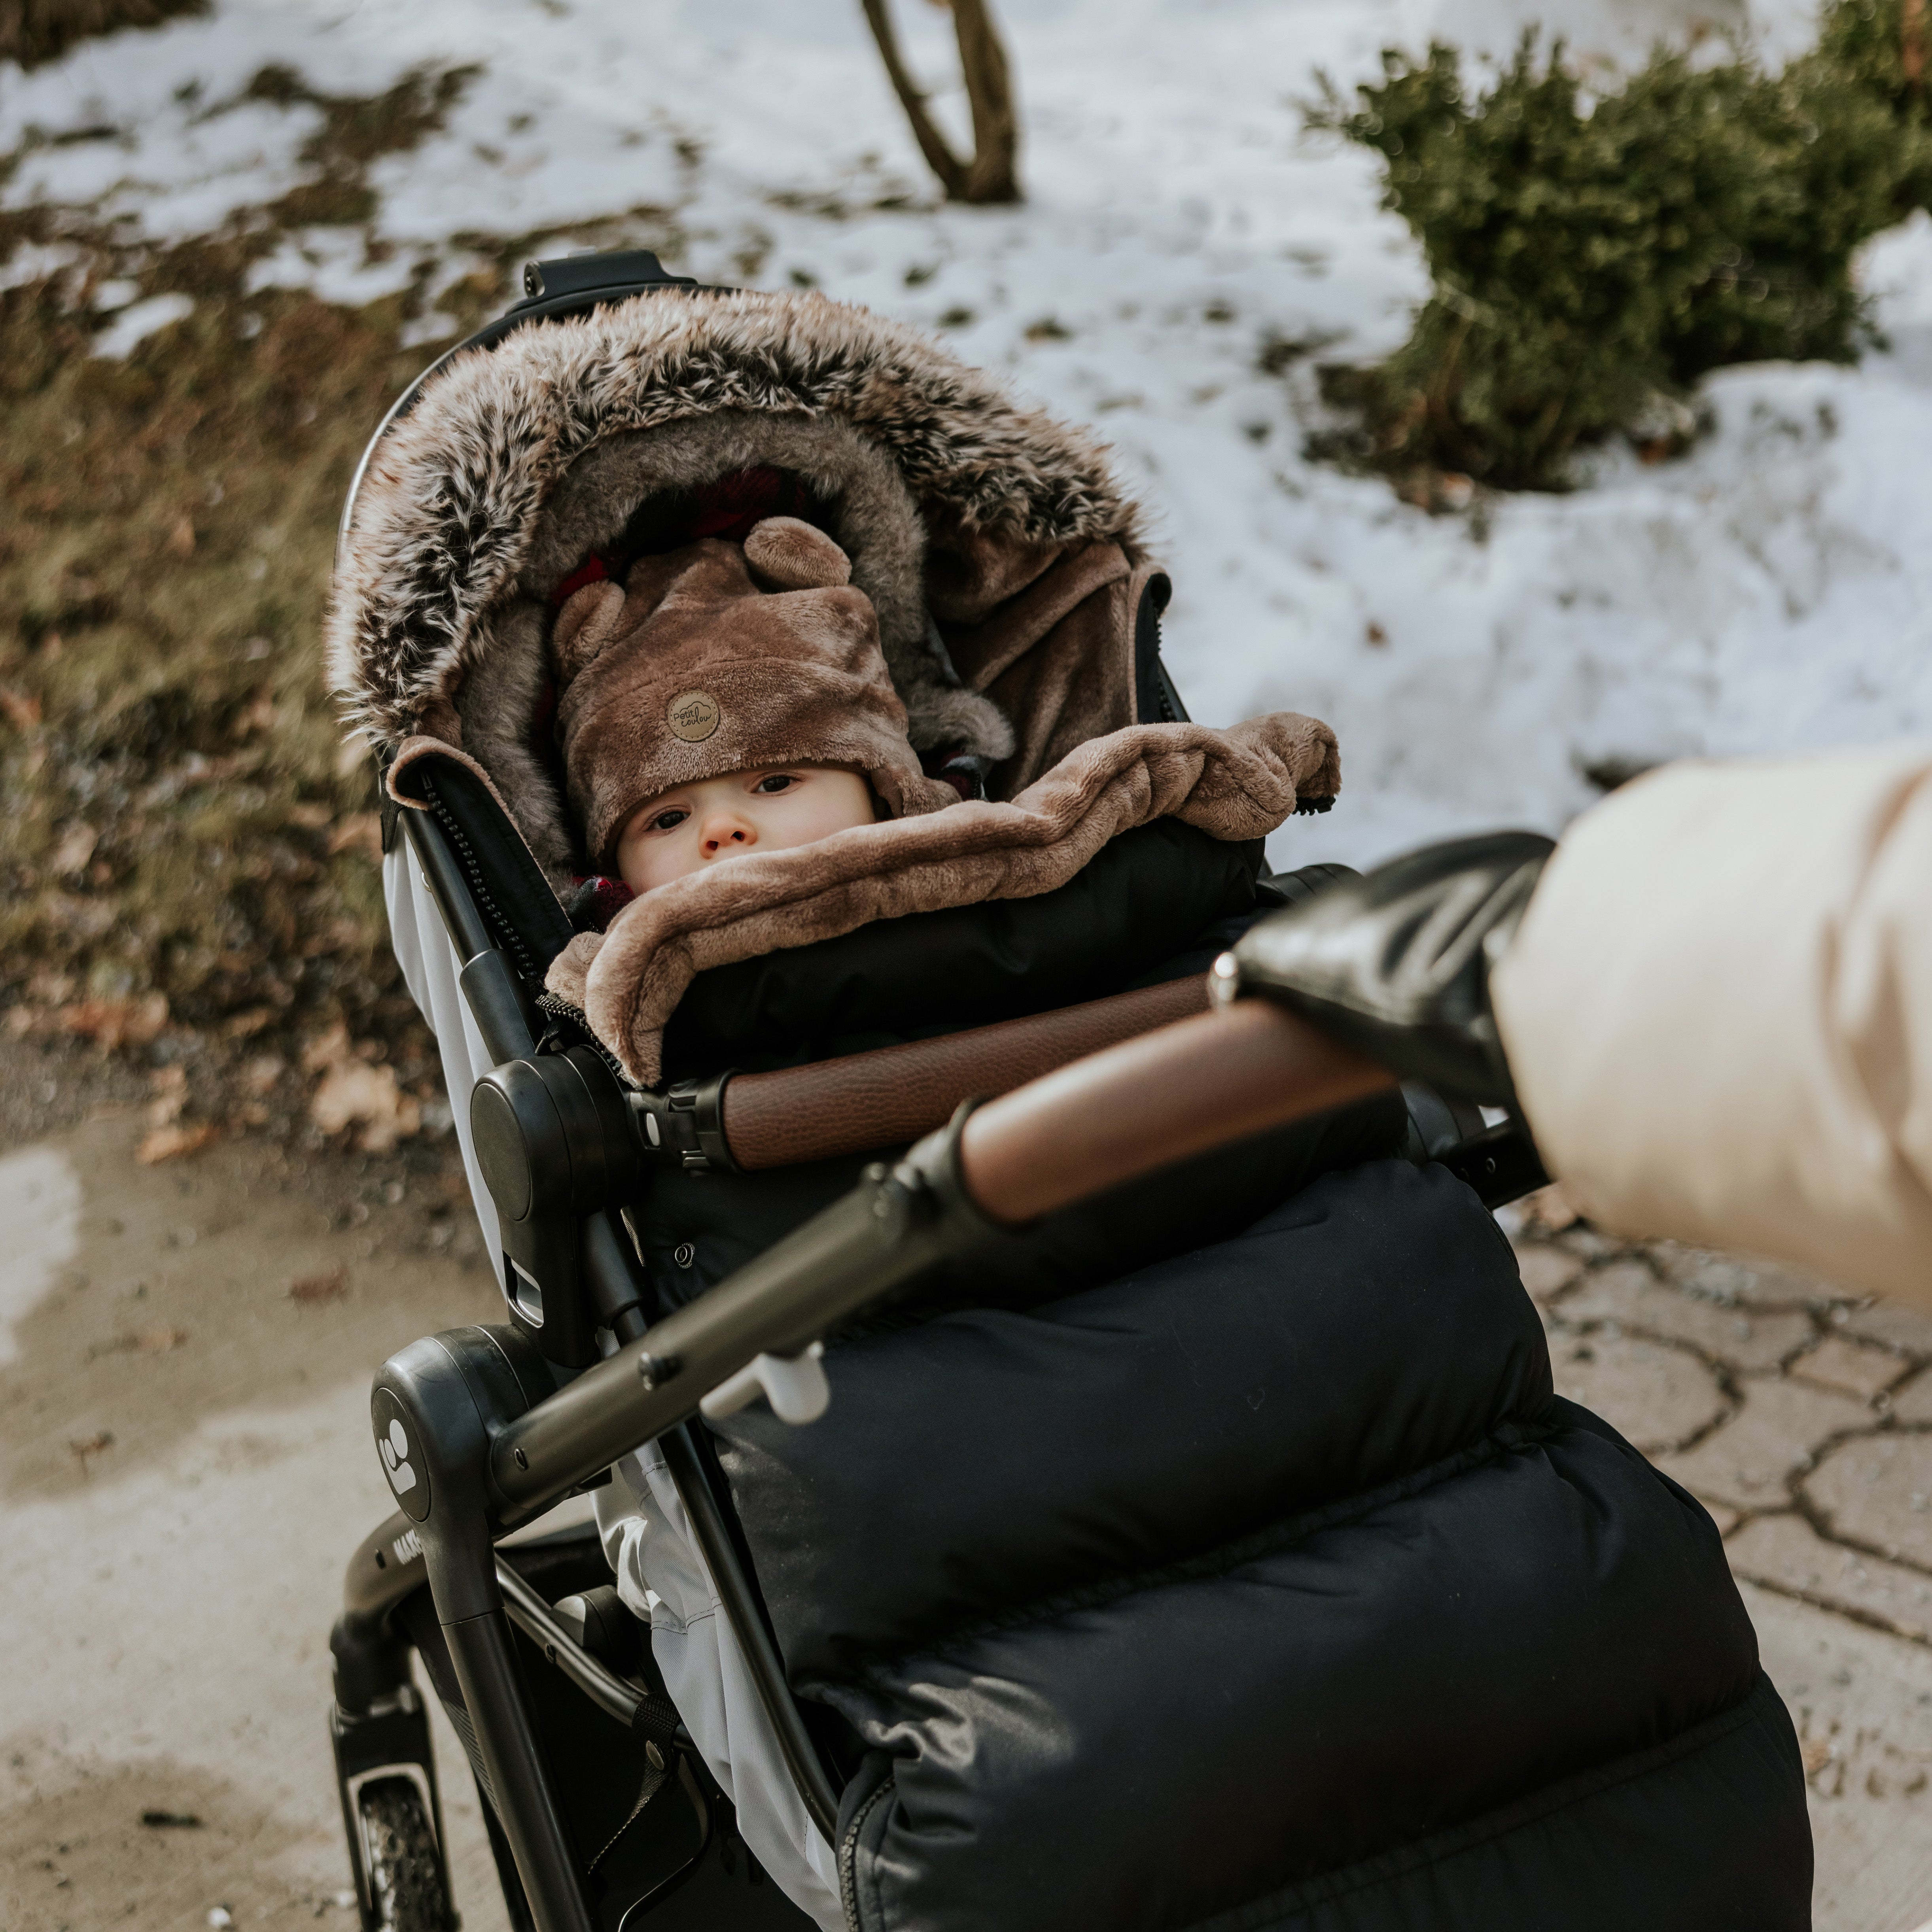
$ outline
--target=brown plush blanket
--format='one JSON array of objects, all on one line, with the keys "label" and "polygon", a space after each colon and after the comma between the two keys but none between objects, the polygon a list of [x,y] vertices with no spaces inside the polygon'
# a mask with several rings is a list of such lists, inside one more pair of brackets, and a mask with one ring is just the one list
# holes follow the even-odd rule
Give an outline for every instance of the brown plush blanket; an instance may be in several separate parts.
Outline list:
[{"label": "brown plush blanket", "polygon": [[967,801],[927,813],[846,830],[808,846],[719,863],[647,892],[622,910],[605,934],[580,934],[550,967],[548,990],[584,1011],[592,1030],[641,1084],[659,1080],[662,1030],[694,976],[706,969],[838,936],[874,920],[1052,890],[1067,882],[1106,842],[1136,826],[1170,814],[1227,841],[1256,838],[1278,827],[1300,804],[1332,798],[1340,785],[1336,740],[1327,725],[1294,713],[1274,713],[1222,730],[1190,724],[1131,726],[1082,744],[1010,802]]}]

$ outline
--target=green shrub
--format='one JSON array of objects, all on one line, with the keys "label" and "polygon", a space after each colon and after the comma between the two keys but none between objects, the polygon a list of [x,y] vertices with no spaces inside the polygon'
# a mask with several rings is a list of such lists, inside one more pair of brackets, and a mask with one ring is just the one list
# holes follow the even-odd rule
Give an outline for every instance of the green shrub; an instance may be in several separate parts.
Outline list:
[{"label": "green shrub", "polygon": [[1932,146],[1912,0],[1839,0],[1825,14],[1817,46],[1774,76],[1742,55],[1705,65],[1661,52],[1619,91],[1591,100],[1558,44],[1543,61],[1531,36],[1487,93],[1468,98],[1455,50],[1436,44],[1420,64],[1386,52],[1382,82],[1360,87],[1352,111],[1328,81],[1309,119],[1384,157],[1384,206],[1401,214],[1424,248],[1434,286],[1406,345],[1378,366],[1327,372],[1326,394],[1360,412],[1352,453],[1382,469],[1460,470],[1503,487],[1560,488],[1575,449],[1635,422],[1720,364],[1776,358],[1852,360],[1874,334],[1849,269],[1858,244],[1932,198]]}]

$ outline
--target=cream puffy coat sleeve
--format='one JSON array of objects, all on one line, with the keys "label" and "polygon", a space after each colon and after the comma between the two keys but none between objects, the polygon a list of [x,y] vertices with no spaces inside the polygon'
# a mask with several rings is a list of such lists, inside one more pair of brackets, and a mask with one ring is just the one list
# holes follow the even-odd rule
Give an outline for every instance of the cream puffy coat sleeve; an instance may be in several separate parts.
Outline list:
[{"label": "cream puffy coat sleeve", "polygon": [[1775,1256],[1806,1265],[1838,1282],[1932,1304],[1932,746],[1664,768],[1622,789],[1574,824],[1561,841],[1491,985],[1494,1010],[1522,1106],[1546,1165],[1574,1205],[1605,1228]]}]

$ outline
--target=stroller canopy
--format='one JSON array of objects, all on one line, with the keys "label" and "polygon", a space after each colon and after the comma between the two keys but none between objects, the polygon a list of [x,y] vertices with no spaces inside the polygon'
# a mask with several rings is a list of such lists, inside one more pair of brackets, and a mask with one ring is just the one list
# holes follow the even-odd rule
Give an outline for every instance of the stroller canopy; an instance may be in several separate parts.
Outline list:
[{"label": "stroller canopy", "polygon": [[1148,716],[1145,640],[1168,584],[1144,554],[1138,514],[1094,438],[1017,405],[1000,384],[908,328],[818,295],[706,290],[676,286],[532,326],[452,357],[372,452],[340,553],[328,637],[331,677],[357,726],[387,751],[424,736],[467,754],[486,772],[548,877],[561,890],[582,862],[549,740],[546,640],[560,593],[649,549],[728,530],[734,504],[805,513],[835,536],[878,611],[885,654],[921,753],[964,752],[992,765],[992,795],[1010,797],[1082,741]]}]

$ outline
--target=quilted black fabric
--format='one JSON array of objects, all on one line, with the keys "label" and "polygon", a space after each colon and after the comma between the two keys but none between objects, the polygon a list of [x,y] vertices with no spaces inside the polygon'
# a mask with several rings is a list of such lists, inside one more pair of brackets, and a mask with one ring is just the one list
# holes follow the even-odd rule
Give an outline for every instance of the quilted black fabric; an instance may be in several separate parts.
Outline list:
[{"label": "quilted black fabric", "polygon": [[[849,1779],[840,1828],[850,1912],[862,1932],[1796,1932],[1810,1924],[1810,1842],[1796,1744],[1707,1514],[1597,1418],[1554,1396],[1543,1330],[1494,1220],[1447,1170],[1400,1160],[1401,1104],[1382,1100],[1186,1166],[987,1249],[830,1348],[831,1410],[809,1428],[788,1429],[760,1406],[718,1426],[716,1444],[794,1687],[841,1719]],[[799,1033],[867,1043],[971,1024],[1189,969],[1257,914],[1253,877],[1186,839],[1144,839],[1060,894],[785,953],[704,989],[682,1032],[692,1072]],[[634,1212],[667,1300],[698,1293],[850,1184],[858,1162],[755,1177],[667,1176]]]}]

